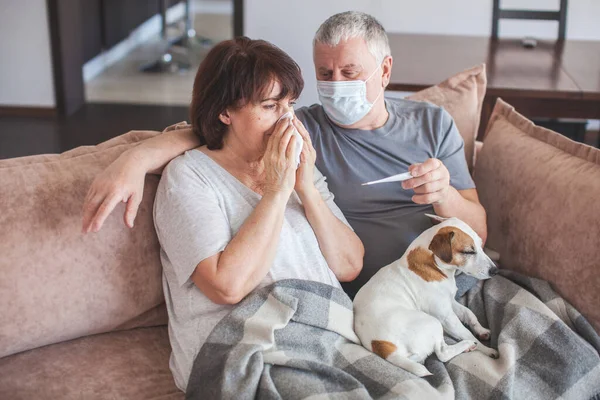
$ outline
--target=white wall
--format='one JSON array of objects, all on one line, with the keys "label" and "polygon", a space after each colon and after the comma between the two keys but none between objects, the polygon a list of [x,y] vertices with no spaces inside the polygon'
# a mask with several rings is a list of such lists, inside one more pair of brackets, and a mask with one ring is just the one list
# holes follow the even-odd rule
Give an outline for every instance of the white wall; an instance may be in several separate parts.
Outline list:
[{"label": "white wall", "polygon": [[[248,37],[265,39],[279,46],[297,61],[302,69],[305,82],[305,90],[298,103],[303,106],[317,101],[316,88],[312,58],[312,38],[320,24],[328,17],[336,13],[349,10],[356,10],[369,13],[377,18],[384,26],[388,32],[442,34],[476,36],[489,36],[491,31],[492,0],[301,0],[297,1],[267,0],[245,0],[245,33]],[[569,0],[567,35],[567,39],[600,40],[600,0]],[[557,23],[548,21],[500,21],[500,37],[520,37],[527,35],[542,38],[555,38],[557,33]],[[502,0],[501,8],[558,9],[560,0]]]},{"label": "white wall", "polygon": [[55,102],[50,43],[46,4],[46,0],[0,0],[0,106],[49,107],[55,107]]}]

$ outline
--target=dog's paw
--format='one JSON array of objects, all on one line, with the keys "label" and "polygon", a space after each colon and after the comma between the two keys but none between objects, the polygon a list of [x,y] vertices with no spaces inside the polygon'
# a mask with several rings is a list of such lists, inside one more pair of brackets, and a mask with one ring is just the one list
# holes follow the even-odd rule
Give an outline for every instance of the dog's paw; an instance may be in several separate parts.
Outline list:
[{"label": "dog's paw", "polygon": [[484,340],[485,341],[489,340],[490,336],[490,332],[488,331],[486,332],[480,333],[477,335],[480,340]]},{"label": "dog's paw", "polygon": [[476,333],[478,338],[481,340],[489,340],[490,338],[491,331],[482,327],[479,329],[478,329]]},{"label": "dog's paw", "polygon": [[468,348],[467,349],[465,352],[471,352],[476,350],[477,348],[477,342],[472,342],[473,344]]},{"label": "dog's paw", "polygon": [[493,359],[498,359],[499,357],[499,352],[496,350],[489,348],[488,348],[483,351],[487,356],[488,356]]},{"label": "dog's paw", "polygon": [[488,347],[481,344],[479,344],[477,348],[477,350],[481,352],[487,356],[491,358],[495,359],[499,358],[499,352],[496,350]]}]

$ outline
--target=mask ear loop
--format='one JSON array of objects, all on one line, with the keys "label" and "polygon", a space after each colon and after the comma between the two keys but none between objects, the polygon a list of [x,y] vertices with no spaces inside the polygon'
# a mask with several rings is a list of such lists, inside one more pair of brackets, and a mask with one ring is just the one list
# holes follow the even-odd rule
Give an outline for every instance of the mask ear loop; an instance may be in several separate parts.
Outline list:
[{"label": "mask ear loop", "polygon": [[[371,76],[364,81],[365,83],[369,81],[381,67],[381,63],[372,73]],[[377,101],[383,92],[384,90],[383,86],[376,98],[371,104],[372,105],[374,105]],[[366,98],[366,93],[365,96]]]},{"label": "mask ear loop", "polygon": [[374,105],[376,103],[383,92],[384,91],[383,87],[382,87],[379,93],[376,98],[371,104],[372,105]]},{"label": "mask ear loop", "polygon": [[381,67],[381,63],[364,82],[365,82],[365,83],[369,81]]}]

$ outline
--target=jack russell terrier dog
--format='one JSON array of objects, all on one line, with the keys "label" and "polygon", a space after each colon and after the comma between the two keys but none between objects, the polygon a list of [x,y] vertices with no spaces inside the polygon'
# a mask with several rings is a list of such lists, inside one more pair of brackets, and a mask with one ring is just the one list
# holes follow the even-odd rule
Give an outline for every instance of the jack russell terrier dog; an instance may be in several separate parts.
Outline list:
[{"label": "jack russell terrier dog", "polygon": [[[498,358],[499,352],[483,345],[463,324],[467,324],[482,341],[490,338],[490,331],[481,325],[472,311],[455,301],[456,290],[455,274],[457,270],[480,279],[487,279],[499,272],[494,263],[484,252],[481,238],[464,222],[456,218],[444,218],[428,215],[441,223],[426,230],[412,243],[401,258],[377,272],[358,292],[353,302],[355,331],[363,346],[392,363],[420,377],[432,375],[422,363],[433,351],[441,362],[446,362],[461,353],[477,350],[493,358]],[[443,336],[444,332],[461,341],[453,345],[446,344]]]}]

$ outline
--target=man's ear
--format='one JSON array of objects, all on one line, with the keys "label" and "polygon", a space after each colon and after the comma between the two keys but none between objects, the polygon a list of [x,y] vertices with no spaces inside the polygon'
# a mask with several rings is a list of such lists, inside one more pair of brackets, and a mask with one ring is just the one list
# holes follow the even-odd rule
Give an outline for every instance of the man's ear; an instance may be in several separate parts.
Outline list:
[{"label": "man's ear", "polygon": [[449,230],[444,232],[438,233],[434,236],[430,244],[429,249],[431,251],[439,258],[446,263],[450,263],[453,260],[452,243],[454,236],[454,231]]},{"label": "man's ear", "polygon": [[425,215],[433,220],[438,222],[442,222],[448,219],[448,218],[441,217],[436,215],[425,213]]},{"label": "man's ear", "polygon": [[382,80],[383,86],[384,88],[388,86],[391,78],[390,79],[391,75],[393,60],[392,56],[386,56],[383,61],[382,64],[382,73],[383,71]]},{"label": "man's ear", "polygon": [[226,125],[230,125],[231,123],[231,118],[229,114],[228,110],[224,110],[219,116],[220,121]]}]

